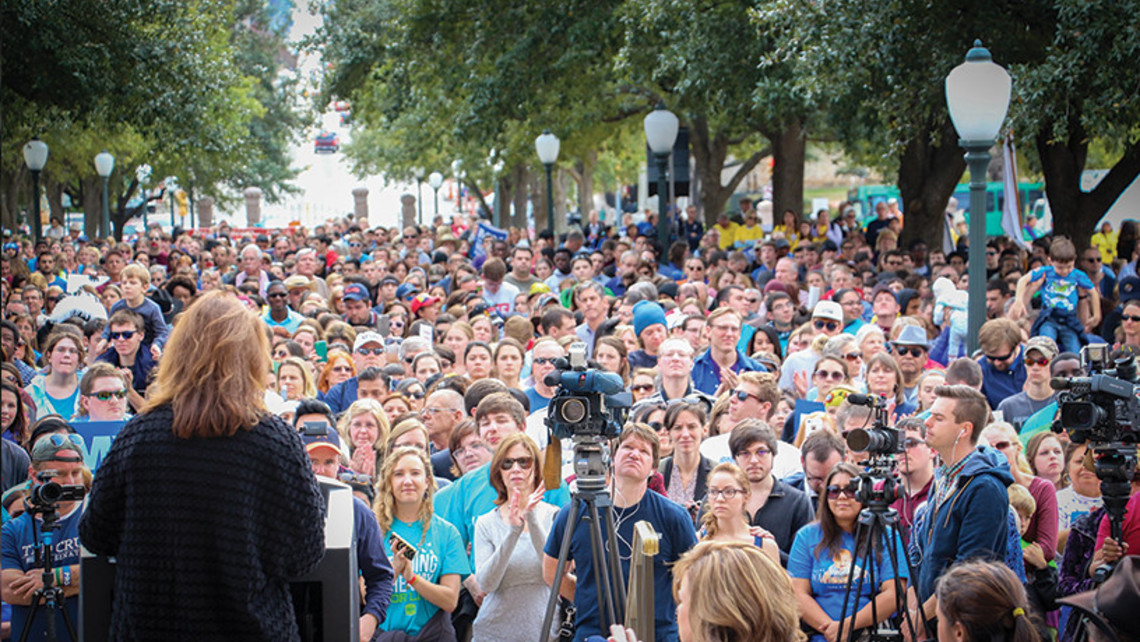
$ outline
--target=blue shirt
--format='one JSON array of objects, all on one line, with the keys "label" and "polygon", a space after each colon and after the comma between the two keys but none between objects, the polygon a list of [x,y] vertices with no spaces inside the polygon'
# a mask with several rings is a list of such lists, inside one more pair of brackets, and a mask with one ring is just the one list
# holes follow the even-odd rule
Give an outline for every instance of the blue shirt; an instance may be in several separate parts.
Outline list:
[{"label": "blue shirt", "polygon": [[529,401],[529,413],[533,413],[544,408],[548,407],[551,399],[542,395],[532,386],[527,388],[524,392]]},{"label": "blue shirt", "polygon": [[[390,533],[394,532],[415,547],[417,551],[412,563],[414,575],[436,584],[443,575],[469,575],[471,571],[463,544],[454,526],[437,516],[433,516],[425,536],[422,525],[419,521],[408,523],[394,520],[390,529],[381,533],[384,551],[390,558],[393,554],[388,540]],[[440,608],[426,600],[401,576],[396,576],[387,615],[378,629],[386,631],[401,631],[414,636]]]},{"label": "blue shirt", "polygon": [[986,397],[990,407],[996,409],[1001,401],[1022,391],[1026,378],[1026,369],[1024,363],[1024,350],[1018,347],[1019,354],[1007,371],[1000,371],[993,367],[989,359],[984,356],[978,360],[983,376],[981,391]]},{"label": "blue shirt", "polygon": [[300,326],[305,317],[292,309],[286,308],[286,318],[279,322],[273,319],[269,310],[262,316],[262,320],[271,327],[283,327],[292,335]]},{"label": "blue shirt", "polygon": [[1084,272],[1078,269],[1074,269],[1067,275],[1063,277],[1058,274],[1053,266],[1044,266],[1032,270],[1030,277],[1030,282],[1035,283],[1043,278],[1045,282],[1041,289],[1041,293],[1043,308],[1075,312],[1079,301],[1078,289],[1093,290],[1095,286]]},{"label": "blue shirt", "polygon": [[[662,642],[676,641],[678,637],[675,615],[676,608],[672,596],[672,575],[669,567],[683,554],[697,543],[692,521],[687,512],[679,505],[651,490],[647,490],[636,506],[624,508],[613,508],[617,539],[618,554],[621,559],[623,578],[619,581],[628,582],[634,526],[638,521],[647,520],[661,536],[659,553],[652,558],[654,574],[655,639]],[[575,561],[578,581],[574,599],[577,610],[575,641],[580,642],[590,635],[604,635],[599,627],[600,618],[595,569],[590,540],[590,531],[584,524],[586,505],[580,503],[577,525],[573,531],[568,559]],[[553,558],[558,558],[563,540],[570,507],[564,507],[555,518],[543,552]],[[609,541],[603,531],[603,547]]]},{"label": "blue shirt", "polygon": [[[711,357],[711,347],[697,357],[694,363],[691,375],[694,388],[710,395],[714,394],[721,382],[720,366]],[[738,348],[736,361],[731,368],[732,372],[752,371],[767,372],[766,368],[758,362],[746,356]]]},{"label": "blue shirt", "polygon": [[[0,545],[2,552],[0,566],[4,570],[14,569],[23,572],[43,566],[35,563],[36,548],[32,529],[33,519],[30,513],[25,513],[3,525]],[[80,560],[80,551],[78,527],[83,510],[78,504],[70,514],[61,518],[58,524],[59,528],[53,533],[52,554],[53,566],[57,568],[78,564]],[[26,625],[31,606],[12,605],[12,640],[18,640]],[[29,640],[46,640],[46,612],[42,607],[36,614],[36,621],[32,623]],[[56,630],[58,639],[62,642],[70,640],[62,613],[56,612]],[[78,597],[70,597],[65,602],[72,623],[78,628]],[[42,540],[43,535],[37,518],[35,530]],[[72,576],[72,584],[78,584],[78,576]]]},{"label": "blue shirt", "polygon": [[[153,344],[162,349],[169,337],[170,327],[166,324],[159,306],[149,298],[144,297],[143,302],[136,308],[130,307],[125,298],[114,303],[109,311],[108,318],[121,309],[127,309],[143,317],[145,334],[141,349],[148,349]],[[105,327],[101,336],[105,339],[110,340],[111,325],[109,322]]]},{"label": "blue shirt", "polygon": [[[841,619],[848,577],[852,567],[855,542],[853,533],[843,533],[839,552],[833,556],[827,547],[817,553],[816,548],[822,539],[822,529],[817,521],[803,527],[796,535],[788,559],[788,572],[791,578],[811,580],[811,596],[830,618],[837,621]],[[853,587],[857,585],[860,574],[865,571],[866,575],[855,604],[848,603],[847,617],[852,616],[869,603],[873,596],[878,594],[881,583],[895,578],[887,547],[887,540],[883,537],[879,560],[874,560],[873,568],[866,568],[866,555],[860,554],[855,569]],[[900,537],[894,538],[895,558],[901,562],[905,559]],[[899,575],[904,578],[908,577],[906,563],[899,563]],[[822,641],[825,637],[818,633],[811,636],[812,642]],[[872,572],[875,579],[875,586],[870,581]]]}]

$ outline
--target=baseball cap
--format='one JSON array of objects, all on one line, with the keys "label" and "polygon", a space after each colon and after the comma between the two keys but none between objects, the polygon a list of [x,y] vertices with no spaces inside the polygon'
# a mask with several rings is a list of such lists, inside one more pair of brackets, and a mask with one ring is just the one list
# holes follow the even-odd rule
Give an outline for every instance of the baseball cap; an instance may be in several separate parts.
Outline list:
[{"label": "baseball cap", "polygon": [[381,279],[380,284],[381,286],[390,284],[399,286],[400,282],[399,279],[391,275],[387,275]]},{"label": "baseball cap", "polygon": [[1083,612],[1098,628],[1122,634],[1121,638],[1136,639],[1140,634],[1140,618],[1135,617],[1140,610],[1140,556],[1129,555],[1122,558],[1109,578],[1097,589],[1080,593],[1059,599],[1058,602],[1072,606]]},{"label": "baseball cap", "polygon": [[406,301],[419,292],[418,288],[413,283],[404,283],[397,288],[396,295],[397,299],[404,300]]},{"label": "baseball cap", "polygon": [[1038,352],[1051,361],[1059,353],[1059,349],[1055,341],[1051,338],[1043,336],[1036,336],[1029,339],[1026,344],[1025,351],[1027,353],[1033,349]]},{"label": "baseball cap", "polygon": [[378,333],[370,331],[366,331],[356,337],[353,347],[353,352],[370,343],[375,343],[384,346],[385,342],[384,338]]},{"label": "baseball cap", "polygon": [[815,304],[812,314],[812,319],[817,318],[828,319],[840,322],[844,321],[842,307],[837,303],[833,301],[821,300]]},{"label": "baseball cap", "polygon": [[1140,299],[1140,277],[1129,276],[1121,280],[1119,286],[1119,291],[1121,302],[1124,303],[1134,300]]},{"label": "baseball cap", "polygon": [[440,298],[424,294],[416,295],[411,302],[411,307],[413,314],[417,314],[422,308],[430,306],[440,302]]},{"label": "baseball cap", "polygon": [[371,297],[367,288],[363,285],[358,283],[350,283],[344,287],[343,300],[362,301],[371,302]]},{"label": "baseball cap", "polygon": [[79,463],[84,462],[83,449],[84,441],[81,435],[74,433],[63,434],[52,433],[43,436],[34,444],[31,454],[31,462],[38,463],[52,461]]},{"label": "baseball cap", "polygon": [[329,426],[324,435],[310,435],[302,433],[302,440],[305,446],[306,452],[310,453],[320,448],[330,448],[336,451],[337,455],[341,454],[341,445],[339,436],[335,428]]}]

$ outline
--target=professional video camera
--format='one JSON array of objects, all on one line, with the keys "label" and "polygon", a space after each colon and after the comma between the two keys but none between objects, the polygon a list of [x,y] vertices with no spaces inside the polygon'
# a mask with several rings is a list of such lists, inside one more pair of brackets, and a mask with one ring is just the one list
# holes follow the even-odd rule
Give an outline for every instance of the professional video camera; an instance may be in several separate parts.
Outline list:
[{"label": "professional video camera", "polygon": [[848,403],[864,406],[870,408],[873,414],[873,425],[869,428],[861,428],[853,430],[847,435],[848,446],[853,450],[859,452],[867,452],[873,455],[889,455],[904,452],[904,437],[901,431],[888,425],[888,413],[886,400],[883,396],[872,394],[849,394],[846,399]]},{"label": "professional video camera", "polygon": [[[1081,361],[1089,376],[1068,378],[1054,377],[1050,382],[1054,390],[1059,390],[1059,418],[1052,426],[1054,432],[1067,431],[1072,441],[1078,443],[1088,442],[1097,476],[1100,480],[1103,503],[1109,516],[1111,535],[1117,542],[1121,541],[1124,512],[1131,493],[1130,483],[1136,470],[1138,436],[1137,429],[1140,424],[1140,396],[1135,358],[1131,353],[1115,360],[1109,368],[1109,347],[1106,343],[1086,346],[1081,352]],[[1095,579],[1101,583],[1112,571],[1111,564],[1098,569]]]},{"label": "professional video camera", "polygon": [[86,489],[83,485],[63,485],[50,480],[58,474],[53,470],[47,470],[37,473],[36,478],[39,483],[33,486],[28,497],[28,502],[34,512],[43,512],[54,511],[60,502],[80,501],[85,497]]}]

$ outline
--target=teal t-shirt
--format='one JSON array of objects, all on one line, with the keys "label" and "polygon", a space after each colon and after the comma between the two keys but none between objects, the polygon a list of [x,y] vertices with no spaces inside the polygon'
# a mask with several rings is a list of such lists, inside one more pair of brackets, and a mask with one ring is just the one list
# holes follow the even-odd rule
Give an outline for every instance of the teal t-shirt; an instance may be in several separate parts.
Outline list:
[{"label": "teal t-shirt", "polygon": [[[473,552],[471,544],[474,538],[475,523],[479,517],[490,512],[496,508],[497,491],[490,485],[490,462],[467,473],[435,495],[434,510],[441,517],[455,526],[458,531],[473,566]],[[560,508],[570,502],[569,488],[563,479],[560,488],[546,492],[543,499],[547,502]]]},{"label": "teal t-shirt", "polygon": [[[393,531],[417,548],[417,553],[413,561],[413,570],[416,575],[437,584],[442,576],[452,574],[463,576],[471,573],[463,543],[455,527],[438,516],[433,516],[425,538],[420,522],[406,523],[395,519],[391,528],[382,533],[385,552],[390,559],[394,556],[387,538]],[[379,628],[386,631],[401,631],[414,636],[440,609],[425,599],[398,574],[394,581],[386,618]]]}]

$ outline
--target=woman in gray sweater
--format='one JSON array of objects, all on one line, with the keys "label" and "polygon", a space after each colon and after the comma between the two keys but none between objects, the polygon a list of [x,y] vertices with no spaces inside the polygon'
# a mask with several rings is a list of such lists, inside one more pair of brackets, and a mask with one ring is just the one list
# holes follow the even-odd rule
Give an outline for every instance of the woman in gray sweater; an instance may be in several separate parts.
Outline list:
[{"label": "woman in gray sweater", "polygon": [[491,461],[491,483],[498,493],[498,508],[477,519],[473,546],[477,581],[486,595],[473,625],[473,641],[531,642],[542,623],[550,589],[544,581],[542,569],[543,549],[557,508],[542,501],[544,490],[541,483],[540,454],[535,442],[524,433],[516,433],[502,439]]}]

